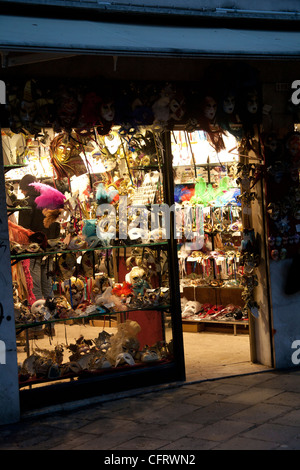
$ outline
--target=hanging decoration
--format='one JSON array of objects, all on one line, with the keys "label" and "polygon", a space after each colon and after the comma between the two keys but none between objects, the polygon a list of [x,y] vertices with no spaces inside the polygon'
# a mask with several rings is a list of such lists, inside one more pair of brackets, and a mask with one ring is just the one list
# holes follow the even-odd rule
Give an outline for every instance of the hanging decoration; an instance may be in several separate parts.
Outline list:
[{"label": "hanging decoration", "polygon": [[86,173],[87,169],[80,155],[81,151],[81,145],[76,140],[71,138],[66,133],[61,133],[55,137],[52,141],[50,145],[50,156],[53,167],[57,177],[61,179],[65,177],[69,178],[74,175],[79,176]]},{"label": "hanging decoration", "polygon": [[212,146],[218,151],[224,149],[223,134],[228,132],[239,138],[252,135],[255,127],[261,122],[261,95],[259,78],[256,70],[249,66],[240,64],[231,66],[222,65],[208,68],[199,82],[192,83],[152,82],[136,82],[108,83],[104,80],[96,82],[91,81],[85,85],[65,82],[55,83],[32,79],[24,83],[16,82],[7,83],[8,98],[7,109],[7,120],[12,132],[38,135],[44,127],[51,127],[61,135],[53,142],[52,151],[53,164],[58,175],[69,175],[76,159],[76,173],[80,174],[81,168],[76,146],[73,142],[69,150],[61,148],[63,142],[66,147],[66,136],[75,131],[79,136],[93,135],[95,128],[99,136],[108,135],[113,125],[120,126],[121,133],[128,135],[137,134],[139,126],[152,126],[156,130],[171,129],[178,123],[190,133],[194,128],[205,131]]}]

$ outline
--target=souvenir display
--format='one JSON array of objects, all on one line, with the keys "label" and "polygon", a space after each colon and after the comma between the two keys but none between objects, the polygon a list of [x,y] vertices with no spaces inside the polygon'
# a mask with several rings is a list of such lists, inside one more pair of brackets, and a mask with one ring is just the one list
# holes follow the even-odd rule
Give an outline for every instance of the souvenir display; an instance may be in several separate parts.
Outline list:
[{"label": "souvenir display", "polygon": [[282,138],[277,137],[275,133],[267,134],[264,139],[264,151],[268,181],[267,207],[268,229],[268,242],[270,258],[274,261],[279,261],[287,258],[297,256],[299,249],[300,233],[299,219],[300,221],[299,172],[300,167],[299,154],[300,133],[296,132],[292,132]]},{"label": "souvenir display", "polygon": [[[49,128],[45,144],[56,180],[47,180],[43,174],[36,174],[36,180],[28,185],[29,190],[34,192],[34,210],[29,200],[30,222],[33,218],[33,210],[38,211],[43,222],[38,231],[21,226],[21,212],[29,207],[25,204],[27,196],[21,193],[23,177],[20,168],[7,173],[7,193],[12,201],[21,201],[13,207],[17,223],[9,221],[14,293],[15,319],[20,362],[20,387],[38,381],[57,380],[89,373],[100,373],[110,368],[133,367],[172,360],[167,345],[164,320],[170,309],[169,276],[166,259],[167,240],[162,237],[163,225],[151,226],[151,206],[163,202],[161,165],[162,161],[160,132],[140,128],[138,135],[125,136],[114,129],[104,138],[96,132],[89,138],[77,134],[78,146],[83,152],[75,154],[86,161],[85,173],[88,177],[80,183],[81,174],[73,171],[76,165],[72,159],[55,156],[53,150],[58,141]],[[46,274],[52,285],[50,294],[44,299],[39,298],[32,280],[32,269],[37,259],[43,259]],[[107,158],[107,146],[114,164],[97,173],[89,171],[91,162]],[[80,339],[73,346],[68,342],[72,335],[72,326],[79,328]],[[48,235],[50,228],[59,225],[59,232],[52,238]],[[98,335],[99,325],[105,336],[105,348]],[[23,171],[29,174],[28,168],[32,163],[30,157]],[[22,283],[16,281],[21,275]],[[131,318],[137,312],[136,320]],[[110,145],[113,139],[115,148]]]},{"label": "souvenir display", "polygon": [[[257,279],[254,268],[258,267],[260,262],[260,248],[257,237],[251,227],[251,205],[256,196],[255,185],[260,179],[261,165],[253,163],[242,163],[245,150],[242,141],[237,151],[237,156],[242,155],[240,160],[229,153],[224,152],[222,160],[216,163],[210,155],[205,162],[196,164],[190,160],[191,167],[195,164],[196,170],[190,173],[188,182],[179,180],[182,173],[176,172],[175,200],[177,211],[183,219],[185,230],[184,237],[180,240],[179,263],[180,272],[182,319],[188,329],[192,323],[204,328],[206,323],[231,323],[248,325],[249,314],[259,317],[259,308],[254,299],[254,289],[257,285]],[[191,154],[203,137],[196,132],[188,136],[189,143],[175,132],[172,144],[174,159],[178,167],[181,161],[175,155],[180,154],[185,165],[187,164],[186,154]]]},{"label": "souvenir display", "polygon": [[[20,388],[55,380],[64,380],[173,362],[172,314],[176,301],[171,288],[174,274],[169,268],[170,211],[174,210],[174,232],[177,240],[183,329],[187,323],[248,325],[250,313],[257,318],[260,312],[254,296],[257,280],[255,269],[260,263],[259,242],[251,226],[251,205],[256,198],[255,185],[260,177],[260,166],[249,157],[249,148],[255,147],[253,136],[260,121],[260,93],[255,74],[245,77],[250,70],[240,70],[234,82],[229,79],[233,70],[228,70],[228,80],[218,84],[219,73],[210,69],[201,83],[186,89],[185,84],[157,83],[151,84],[139,83],[108,87],[107,84],[69,85],[62,83],[48,86],[32,79],[23,85],[8,84],[8,114],[11,128],[2,130],[5,146],[6,188],[19,368]],[[275,201],[267,209],[278,231],[273,233],[273,257],[283,257],[284,239],[292,225],[286,214],[290,210],[297,219],[298,195],[294,186],[291,207]],[[163,135],[170,132],[174,179],[174,195],[164,180],[166,157]],[[286,141],[286,152],[290,152],[291,177],[298,168],[297,138]],[[36,265],[41,269],[49,287],[48,292],[37,290],[35,275]],[[278,156],[267,171],[277,180],[288,171],[280,167]],[[30,175],[31,181],[25,189],[22,185],[24,175]],[[175,202],[171,209],[164,203],[166,199]],[[270,151],[274,151],[273,141],[268,139]]]}]

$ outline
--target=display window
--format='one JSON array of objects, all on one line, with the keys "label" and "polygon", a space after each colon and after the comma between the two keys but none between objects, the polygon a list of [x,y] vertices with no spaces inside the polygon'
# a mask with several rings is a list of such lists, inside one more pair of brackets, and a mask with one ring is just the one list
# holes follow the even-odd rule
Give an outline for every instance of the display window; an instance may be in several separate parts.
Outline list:
[{"label": "display window", "polygon": [[10,150],[11,164],[5,165],[7,204],[12,266],[13,291],[19,370],[19,383],[21,388],[39,386],[45,383],[113,373],[121,369],[140,368],[173,361],[168,252],[166,232],[159,209],[163,203],[162,146],[160,134],[141,128],[138,136],[120,136],[116,127],[108,135],[83,138],[77,134],[57,134],[50,128],[36,138],[2,130],[3,147]]},{"label": "display window", "polygon": [[252,207],[260,174],[261,158],[256,144],[261,114],[247,108],[247,101],[260,96],[248,89],[248,83],[239,83],[242,97],[237,104],[224,88],[224,106],[220,108],[220,96],[206,77],[201,86],[190,87],[171,84],[125,84],[113,87],[98,86],[97,93],[93,87],[61,84],[55,91],[42,82],[30,80],[21,86],[8,85],[7,125],[1,131],[4,161],[5,181],[20,389],[31,392],[52,385],[85,383],[99,378],[104,381],[114,378],[113,392],[123,388],[115,383],[126,375],[143,373],[143,385],[148,372],[153,374],[148,383],[185,379],[182,331],[199,333],[212,327],[228,328],[236,335],[238,331],[251,335],[251,320],[259,318],[261,309],[254,296],[258,281],[255,270],[260,264],[260,246],[253,226]]}]

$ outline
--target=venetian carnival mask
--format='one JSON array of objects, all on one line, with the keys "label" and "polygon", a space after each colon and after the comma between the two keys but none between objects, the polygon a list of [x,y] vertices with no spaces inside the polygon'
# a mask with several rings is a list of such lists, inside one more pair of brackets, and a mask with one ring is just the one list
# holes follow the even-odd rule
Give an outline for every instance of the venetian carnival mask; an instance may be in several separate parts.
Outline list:
[{"label": "venetian carnival mask", "polygon": [[31,313],[35,315],[35,316],[39,316],[40,319],[48,319],[51,315],[49,308],[46,305],[46,300],[42,299],[40,299],[33,303],[33,304],[31,307]]},{"label": "venetian carnival mask", "polygon": [[104,103],[103,103],[100,108],[100,112],[101,116],[104,120],[109,122],[113,121],[115,114],[115,109],[113,101],[110,102]]},{"label": "venetian carnival mask", "polygon": [[[118,150],[121,144],[121,140],[117,133],[113,132],[110,132],[108,135],[104,136],[105,145],[111,155],[114,155]],[[116,162],[114,161],[116,160],[112,159],[114,163]]]},{"label": "venetian carnival mask", "polygon": [[23,123],[24,122],[33,122],[35,117],[36,111],[36,105],[34,101],[25,101],[25,100],[21,102],[20,116]]},{"label": "venetian carnival mask", "polygon": [[208,96],[205,98],[204,111],[204,115],[207,119],[212,120],[215,118],[217,108],[217,104],[214,98],[210,96]]},{"label": "venetian carnival mask", "polygon": [[63,127],[69,128],[73,125],[77,115],[78,109],[78,102],[74,96],[73,97],[70,93],[64,92],[60,97],[60,102],[58,107],[57,112],[59,119],[60,122]]},{"label": "venetian carnival mask", "polygon": [[250,91],[247,96],[247,109],[250,114],[256,114],[258,110],[258,95],[255,89],[254,91]]},{"label": "venetian carnival mask", "polygon": [[177,98],[173,98],[171,101],[169,106],[170,110],[170,117],[174,119],[175,120],[181,120],[185,113],[185,107],[184,109],[185,103],[185,102],[184,98],[179,97]]},{"label": "venetian carnival mask", "polygon": [[136,266],[135,267],[134,266],[129,274],[130,283],[133,285],[139,285],[139,284],[144,282],[145,281],[147,276],[145,271],[143,268]]},{"label": "venetian carnival mask", "polygon": [[235,108],[235,96],[232,94],[230,94],[226,96],[223,101],[223,111],[227,114],[232,114]]},{"label": "venetian carnival mask", "polygon": [[296,134],[294,134],[288,139],[287,144],[287,148],[292,158],[296,158],[295,157],[299,158],[300,154],[300,135]]}]

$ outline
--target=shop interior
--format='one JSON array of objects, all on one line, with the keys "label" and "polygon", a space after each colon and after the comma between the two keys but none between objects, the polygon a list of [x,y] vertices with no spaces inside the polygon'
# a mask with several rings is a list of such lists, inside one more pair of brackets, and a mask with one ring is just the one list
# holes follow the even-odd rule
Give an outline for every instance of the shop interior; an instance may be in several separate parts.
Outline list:
[{"label": "shop interior", "polygon": [[[11,94],[11,125],[1,130],[12,268],[13,291],[20,387],[25,390],[51,383],[96,375],[172,362],[174,353],[173,344],[172,312],[175,307],[171,284],[175,274],[169,270],[168,241],[171,232],[176,237],[179,286],[186,380],[194,381],[260,371],[267,367],[255,360],[253,349],[254,336],[251,326],[260,315],[253,291],[259,286],[255,270],[260,261],[253,226],[255,222],[251,208],[254,190],[248,183],[254,181],[261,164],[260,155],[255,146],[245,147],[240,135],[243,123],[231,122],[233,132],[222,131],[222,140],[216,140],[219,132],[210,133],[190,121],[186,126],[179,125],[185,110],[179,94],[167,85],[163,95],[151,106],[156,118],[153,124],[137,97],[135,121],[139,120],[139,125],[115,125],[115,111],[109,98],[103,103],[90,93],[85,102],[80,101],[81,127],[72,127],[72,119],[76,103],[72,102],[73,93],[61,92],[62,107],[51,127],[40,123],[47,120],[42,113],[36,118],[36,106],[44,113],[48,106],[47,96],[33,100],[34,81],[27,81],[23,86],[20,100]],[[30,211],[27,197],[20,186],[24,175],[33,175],[37,180],[30,185],[36,193],[38,208],[43,212],[45,229],[56,224],[60,230],[55,238],[49,238],[23,227],[20,222]],[[49,295],[35,296],[31,272],[39,263],[51,284]],[[170,154],[174,184],[171,198],[165,183],[165,163],[167,153],[163,136],[166,132],[170,138]],[[92,132],[86,131],[84,110],[93,121],[94,104],[102,109],[102,126],[92,126]],[[173,201],[174,231],[162,206]],[[23,101],[27,105],[19,111]],[[174,123],[170,127],[164,120]]]},{"label": "shop interior", "polygon": [[[106,136],[88,142],[85,151],[75,153],[82,166],[76,175],[53,182],[53,141],[58,142],[59,153],[66,149],[51,128],[37,139],[2,129],[2,136],[11,249],[14,302],[21,387],[37,386],[55,378],[68,377],[88,368],[104,369],[167,360],[172,342],[171,320],[169,311],[168,260],[164,250],[166,221],[162,219],[159,227],[149,232],[139,212],[136,222],[131,217],[128,230],[129,240],[110,249],[115,232],[114,221],[110,224],[105,217],[104,232],[88,225],[103,216],[99,213],[100,201],[107,202],[123,194],[130,198],[130,204],[147,211],[150,203],[162,205],[160,139],[150,129],[144,129],[137,139],[125,140],[115,128]],[[251,362],[250,353],[248,310],[243,309],[242,282],[243,267],[240,262],[243,227],[237,169],[239,158],[235,139],[227,135],[226,149],[218,153],[210,146],[203,132],[172,131],[172,150],[175,192],[174,196],[178,245],[178,260],[186,377],[190,381],[257,371],[265,367]],[[17,234],[20,214],[27,211],[26,198],[20,189],[20,182],[27,173],[33,175],[44,185],[60,189],[58,194],[66,203],[59,209],[42,209],[60,225],[59,238],[47,240],[47,246],[43,248],[41,240],[23,239]],[[28,277],[31,263],[40,258],[52,283],[50,295],[56,301],[34,300]],[[115,354],[106,354],[111,338],[115,338],[124,345],[116,344]],[[91,175],[97,200],[90,201]],[[142,323],[147,332],[141,332],[140,315],[146,316]],[[127,333],[131,338],[126,349],[123,340]],[[100,346],[101,353],[93,357],[94,346]],[[191,225],[187,230],[187,217],[191,217]],[[77,227],[78,220],[83,219],[83,227]],[[124,325],[134,329],[128,332],[123,329]],[[136,295],[131,288],[136,284]]]}]

